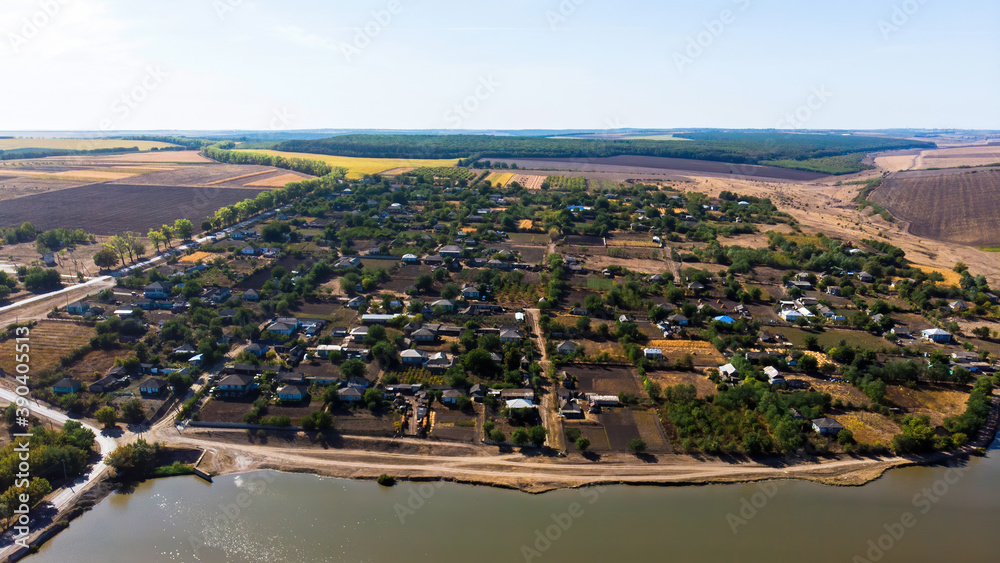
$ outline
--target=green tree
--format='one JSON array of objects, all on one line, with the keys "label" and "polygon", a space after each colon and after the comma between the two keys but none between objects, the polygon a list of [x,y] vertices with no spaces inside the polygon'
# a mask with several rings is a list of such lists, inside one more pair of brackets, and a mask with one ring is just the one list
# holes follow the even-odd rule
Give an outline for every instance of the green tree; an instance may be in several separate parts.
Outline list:
[{"label": "green tree", "polygon": [[513,432],[512,437],[513,442],[518,445],[523,445],[528,443],[529,439],[529,435],[528,431],[523,428],[518,428]]},{"label": "green tree", "polygon": [[528,432],[530,441],[536,446],[540,447],[544,445],[546,440],[546,429],[542,426],[538,425],[530,428]]},{"label": "green tree", "polygon": [[149,444],[141,438],[135,442],[120,446],[105,458],[105,463],[114,469],[117,477],[124,479],[141,479],[150,475],[156,466],[156,461],[160,446],[158,443]]},{"label": "green tree", "polygon": [[647,446],[646,442],[639,438],[633,438],[627,443],[627,447],[632,453],[639,454],[645,452]]},{"label": "green tree", "polygon": [[177,236],[183,240],[190,240],[191,237],[194,231],[194,226],[190,220],[181,218],[175,221],[173,229]]},{"label": "green tree", "polygon": [[138,399],[132,399],[122,404],[122,414],[124,419],[130,423],[138,423],[144,420],[146,416],[142,401]]},{"label": "green tree", "polygon": [[94,414],[94,419],[103,424],[105,428],[113,428],[116,426],[118,419],[118,414],[115,408],[111,406],[105,406],[98,409]]},{"label": "green tree", "polygon": [[585,436],[581,436],[575,441],[576,447],[582,452],[587,450],[591,444],[590,440]]},{"label": "green tree", "polygon": [[367,372],[367,366],[361,359],[350,359],[341,364],[340,369],[340,373],[345,379],[349,379],[357,377],[361,377]]},{"label": "green tree", "polygon": [[93,259],[96,266],[101,269],[109,269],[115,267],[119,262],[119,255],[112,249],[106,245],[94,255]]}]

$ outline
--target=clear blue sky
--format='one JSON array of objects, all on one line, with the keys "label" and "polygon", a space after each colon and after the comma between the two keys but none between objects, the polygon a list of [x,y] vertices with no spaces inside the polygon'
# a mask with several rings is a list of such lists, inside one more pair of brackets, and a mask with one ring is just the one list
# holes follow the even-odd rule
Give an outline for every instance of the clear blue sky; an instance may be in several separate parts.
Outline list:
[{"label": "clear blue sky", "polygon": [[[109,129],[503,128],[729,127],[872,128],[904,127],[1000,129],[1000,3],[989,0],[711,0],[636,1],[580,0],[334,0],[172,0],[168,1],[4,0],[0,8],[3,102],[0,106],[0,130]],[[46,2],[61,6],[52,16],[40,12]],[[369,35],[358,37],[357,29],[368,25]],[[700,51],[687,47],[700,36]],[[24,17],[44,23],[26,26]]]}]

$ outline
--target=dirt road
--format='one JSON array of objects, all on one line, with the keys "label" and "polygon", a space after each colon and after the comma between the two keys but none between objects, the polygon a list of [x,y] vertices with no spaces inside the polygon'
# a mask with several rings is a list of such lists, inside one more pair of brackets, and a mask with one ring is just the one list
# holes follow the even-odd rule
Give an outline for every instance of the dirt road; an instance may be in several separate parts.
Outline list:
[{"label": "dirt road", "polygon": [[108,276],[103,276],[84,283],[70,286],[61,290],[25,299],[0,308],[0,326],[6,326],[18,321],[39,320],[44,319],[53,307],[64,307],[68,304],[87,296],[115,286],[115,279]]},{"label": "dirt road", "polygon": [[[557,393],[558,383],[552,381],[542,399],[539,412],[547,434],[547,443],[553,449],[565,452],[565,444],[562,421],[559,417],[558,412],[559,405]],[[539,309],[526,309],[525,313],[530,318],[538,347],[541,351],[540,364],[544,373],[549,374],[550,361],[546,352],[545,343],[539,320],[541,313]]]}]

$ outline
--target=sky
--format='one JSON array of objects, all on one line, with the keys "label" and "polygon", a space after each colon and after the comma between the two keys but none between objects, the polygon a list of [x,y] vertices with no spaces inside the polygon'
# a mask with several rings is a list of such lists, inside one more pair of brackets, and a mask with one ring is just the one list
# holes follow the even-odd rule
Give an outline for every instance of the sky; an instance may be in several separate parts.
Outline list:
[{"label": "sky", "polygon": [[325,128],[436,129],[781,128],[796,129],[962,128],[1000,130],[1000,2],[989,0],[666,0],[662,1],[596,0],[169,0],[4,0],[0,5],[1,131],[199,129],[287,130]]}]

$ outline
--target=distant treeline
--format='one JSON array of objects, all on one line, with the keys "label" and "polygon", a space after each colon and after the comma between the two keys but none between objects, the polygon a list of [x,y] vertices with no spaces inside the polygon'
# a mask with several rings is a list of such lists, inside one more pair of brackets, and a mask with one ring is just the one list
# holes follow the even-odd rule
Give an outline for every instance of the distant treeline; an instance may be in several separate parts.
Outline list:
[{"label": "distant treeline", "polygon": [[770,132],[735,132],[713,131],[683,134],[691,141],[662,141],[638,139],[599,140],[475,135],[348,135],[316,140],[300,140],[277,143],[272,147],[280,151],[376,158],[562,158],[597,158],[628,155],[695,159],[745,164],[758,164],[764,161],[806,160],[866,152],[936,147],[933,143],[903,139],[827,134],[801,134]]},{"label": "distant treeline", "polygon": [[236,146],[231,141],[206,147],[201,150],[203,155],[219,162],[234,164],[245,164],[271,166],[303,173],[319,177],[325,176],[335,171],[333,167],[321,161],[295,158],[290,158],[262,153],[233,151],[228,149]]},{"label": "distant treeline", "polygon": [[205,146],[215,143],[217,141],[211,141],[206,139],[181,137],[164,135],[130,135],[128,136],[112,137],[117,139],[159,142],[168,143],[181,146],[181,148],[165,147],[158,150],[198,150]]},{"label": "distant treeline", "polygon": [[139,147],[122,147],[120,148],[107,148],[87,150],[60,149],[56,148],[22,148],[6,150],[0,150],[0,160],[27,159],[32,159],[49,157],[54,156],[75,156],[98,155],[139,152]]}]

